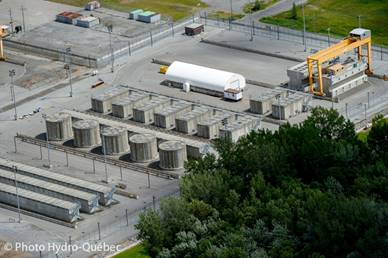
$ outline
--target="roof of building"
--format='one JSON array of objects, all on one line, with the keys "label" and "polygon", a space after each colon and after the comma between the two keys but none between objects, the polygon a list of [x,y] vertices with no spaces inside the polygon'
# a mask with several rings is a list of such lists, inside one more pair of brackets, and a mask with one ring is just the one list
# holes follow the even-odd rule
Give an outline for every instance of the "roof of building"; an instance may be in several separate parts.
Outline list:
[{"label": "roof of building", "polygon": [[[31,191],[19,188],[17,193],[19,197],[29,199],[38,202],[57,207],[70,210],[76,209],[80,207],[80,205],[79,204],[63,200],[45,195]],[[2,183],[0,183],[0,191],[3,192],[14,195],[16,195],[16,188],[13,186]]]},{"label": "roof of building", "polygon": [[145,16],[151,16],[156,15],[156,13],[151,11],[146,11],[141,13],[138,15]]},{"label": "roof of building", "polygon": [[195,29],[200,27],[204,27],[204,25],[202,24],[196,23],[195,23],[185,26],[186,28]]},{"label": "roof of building", "polygon": [[129,12],[132,14],[137,14],[142,13],[145,11],[142,9],[136,9]]},{"label": "roof of building", "polygon": [[245,88],[246,84],[245,78],[241,75],[233,73],[201,66],[175,61],[169,67],[166,73],[166,79],[170,81],[181,83],[188,83],[191,85],[215,91],[219,92],[223,92],[227,89],[232,88],[236,89],[240,88],[241,89]]},{"label": "roof of building", "polygon": [[[84,200],[89,201],[97,198],[98,197],[94,194],[93,194],[70,188],[43,180],[18,174],[17,173],[16,178],[17,182],[24,184],[26,184],[39,188],[47,189],[47,190],[65,195]],[[1,169],[0,170],[0,177],[10,180],[14,181],[15,177],[15,176],[12,172]]]},{"label": "roof of building", "polygon": [[82,16],[81,14],[73,12],[61,12],[63,13],[59,13],[58,16],[61,16],[66,17],[71,19],[75,19]]},{"label": "roof of building", "polygon": [[21,171],[41,177],[48,178],[57,181],[64,182],[68,184],[75,185],[83,188],[92,190],[96,192],[107,193],[112,191],[112,187],[102,185],[68,176],[49,171],[19,163],[0,158],[0,167],[13,168],[11,167],[16,166],[20,172]]}]

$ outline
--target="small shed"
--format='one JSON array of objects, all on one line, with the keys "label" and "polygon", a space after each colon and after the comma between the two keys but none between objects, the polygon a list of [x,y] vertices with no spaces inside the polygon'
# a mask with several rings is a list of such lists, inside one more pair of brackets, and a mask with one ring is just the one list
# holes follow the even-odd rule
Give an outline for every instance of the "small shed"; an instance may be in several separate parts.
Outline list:
[{"label": "small shed", "polygon": [[76,25],[82,27],[86,28],[90,28],[99,24],[99,19],[95,17],[91,16],[85,17],[83,16],[79,18],[78,17]]},{"label": "small shed", "polygon": [[85,10],[90,11],[92,11],[101,7],[101,4],[97,1],[92,1],[88,3],[85,6]]},{"label": "small shed", "polygon": [[137,20],[140,21],[147,23],[156,23],[160,21],[161,19],[161,15],[158,13],[157,13],[150,11],[145,11],[147,12],[139,13],[138,16]]},{"label": "small shed", "polygon": [[138,15],[144,12],[144,10],[140,9],[136,9],[129,12],[129,19],[137,20],[138,19]]},{"label": "small shed", "polygon": [[56,16],[56,21],[58,22],[70,24],[76,24],[76,19],[82,16],[81,14],[72,12],[63,12],[57,15]]},{"label": "small shed", "polygon": [[192,36],[200,34],[203,32],[204,32],[204,25],[202,24],[194,23],[185,27],[185,34],[189,36]]}]

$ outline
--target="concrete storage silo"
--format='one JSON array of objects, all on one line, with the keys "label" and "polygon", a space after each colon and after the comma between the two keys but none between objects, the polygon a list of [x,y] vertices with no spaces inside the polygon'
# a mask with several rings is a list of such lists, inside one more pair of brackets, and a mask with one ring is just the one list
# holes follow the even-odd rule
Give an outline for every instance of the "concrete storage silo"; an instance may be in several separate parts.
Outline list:
[{"label": "concrete storage silo", "polygon": [[129,140],[130,140],[131,155],[131,160],[143,163],[150,162],[157,159],[158,155],[157,146],[157,141],[156,137],[152,134],[136,134],[132,136],[131,136]]},{"label": "concrete storage silo", "polygon": [[179,141],[168,141],[161,143],[159,146],[159,152],[160,162],[159,164],[160,168],[167,170],[172,170],[183,169],[184,167],[184,163],[187,159],[187,155],[186,146],[183,142]]},{"label": "concrete storage silo", "polygon": [[111,127],[106,127],[101,130],[102,145],[103,143],[102,150],[106,155],[117,155],[122,154],[129,151],[128,134],[127,130],[125,128]]},{"label": "concrete storage silo", "polygon": [[93,120],[79,120],[73,124],[74,142],[75,147],[86,148],[93,147],[98,145],[101,143],[100,132],[99,124],[97,121]]},{"label": "concrete storage silo", "polygon": [[64,141],[73,138],[72,123],[71,115],[66,113],[59,113],[53,115],[47,116],[45,120],[46,124],[46,130],[48,138],[48,140],[53,141]]}]

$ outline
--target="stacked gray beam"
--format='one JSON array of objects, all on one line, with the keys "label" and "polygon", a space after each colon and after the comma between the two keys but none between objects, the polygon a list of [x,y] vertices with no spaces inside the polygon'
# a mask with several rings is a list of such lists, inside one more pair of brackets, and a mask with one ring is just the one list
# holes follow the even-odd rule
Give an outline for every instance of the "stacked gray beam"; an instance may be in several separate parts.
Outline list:
[{"label": "stacked gray beam", "polygon": [[154,113],[166,107],[171,105],[171,100],[168,98],[160,96],[161,97],[154,97],[148,102],[141,104],[133,109],[133,120],[139,122],[146,124],[153,124],[154,122]]},{"label": "stacked gray beam", "polygon": [[224,139],[228,139],[232,141],[232,142],[236,142],[242,137],[246,135],[252,131],[255,127],[256,124],[259,124],[259,120],[257,119],[252,118],[248,117],[239,117],[237,120],[224,126],[220,128],[220,138]]},{"label": "stacked gray beam", "polygon": [[96,146],[100,144],[101,143],[99,123],[97,121],[93,120],[79,120],[73,124],[74,142],[74,146],[82,148],[88,148]]},{"label": "stacked gray beam", "polygon": [[116,117],[123,118],[132,118],[133,116],[133,108],[142,103],[146,101],[150,98],[148,94],[144,94],[139,92],[134,92],[134,91],[127,97],[116,100],[112,103],[112,115]]},{"label": "stacked gray beam", "polygon": [[235,116],[234,114],[227,112],[222,112],[222,113],[214,115],[208,119],[198,122],[198,131],[197,136],[209,139],[214,139],[219,138],[219,130],[223,124],[229,123],[233,121]]},{"label": "stacked gray beam", "polygon": [[191,111],[182,115],[177,116],[175,120],[176,124],[176,130],[180,132],[188,134],[193,135],[197,133],[197,126],[198,122],[203,121],[201,120],[208,119],[212,114],[212,110],[208,108],[200,106],[196,107]]},{"label": "stacked gray beam", "polygon": [[174,170],[183,169],[184,167],[184,163],[187,159],[186,145],[183,142],[179,141],[168,141],[161,143],[159,146],[159,152],[160,162],[159,164],[160,168],[167,170]]},{"label": "stacked gray beam", "polygon": [[274,91],[268,92],[260,96],[253,98],[250,99],[250,110],[252,113],[263,114],[271,113],[272,111],[272,105],[276,100],[277,98],[286,97],[287,93],[286,91],[276,90],[272,90]]},{"label": "stacked gray beam", "polygon": [[18,189],[17,194],[15,186],[11,186],[6,184],[0,183],[0,202],[16,207],[18,207],[18,198],[19,200],[19,204],[21,209],[29,211],[60,220],[67,222],[73,222],[77,221],[80,217],[79,212],[80,204],[62,200],[56,198],[33,192],[28,190],[22,189]]},{"label": "stacked gray beam", "polygon": [[151,134],[136,134],[130,137],[131,159],[132,161],[144,163],[153,161],[157,159],[158,157],[157,144],[157,140],[155,136]]},{"label": "stacked gray beam", "polygon": [[192,109],[192,104],[187,102],[181,101],[175,101],[172,106],[166,108],[161,110],[154,113],[154,125],[160,127],[170,130],[175,128],[176,126],[175,121],[176,117],[180,115],[191,111]]},{"label": "stacked gray beam", "polygon": [[[63,200],[77,203],[81,205],[81,211],[90,214],[95,212],[98,208],[98,201],[99,197],[95,194],[93,194],[70,188],[35,178],[23,175],[18,175],[17,173],[16,178],[17,184],[20,188],[34,192]],[[15,175],[13,172],[0,169],[0,182],[8,185],[15,186]]]},{"label": "stacked gray beam", "polygon": [[112,103],[117,100],[121,98],[127,97],[129,94],[129,89],[125,87],[121,86],[118,86],[111,88],[102,93],[97,95],[93,95],[91,99],[92,109],[93,111],[101,113],[106,114],[110,113],[112,110]]},{"label": "stacked gray beam", "polygon": [[60,113],[56,114],[47,116],[45,120],[46,124],[46,130],[49,142],[50,141],[64,141],[73,138],[72,122],[71,117],[69,114],[63,113]]},{"label": "stacked gray beam", "polygon": [[119,155],[128,152],[129,150],[128,136],[128,132],[125,128],[111,127],[105,127],[104,129],[103,127],[101,134],[103,146],[102,148],[103,152],[107,155]]},{"label": "stacked gray beam", "polygon": [[26,165],[21,163],[10,161],[0,158],[0,167],[10,170],[12,170],[15,165],[17,168],[17,173],[20,174],[36,178],[50,182],[68,187],[74,189],[98,195],[99,197],[99,204],[104,205],[109,205],[114,201],[113,196],[116,190],[116,188],[112,186],[105,186],[91,182],[60,174]]}]

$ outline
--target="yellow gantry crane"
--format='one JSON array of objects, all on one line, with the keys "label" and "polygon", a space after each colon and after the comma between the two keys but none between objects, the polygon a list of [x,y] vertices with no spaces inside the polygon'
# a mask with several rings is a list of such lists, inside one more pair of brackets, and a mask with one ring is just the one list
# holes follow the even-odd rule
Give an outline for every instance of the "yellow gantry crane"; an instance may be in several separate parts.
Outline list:
[{"label": "yellow gantry crane", "polygon": [[[316,95],[323,96],[324,94],[322,75],[322,65],[323,63],[340,56],[357,48],[358,60],[361,61],[364,56],[363,49],[366,45],[367,51],[366,55],[367,59],[367,65],[366,74],[372,74],[371,63],[371,49],[372,45],[371,34],[370,30],[359,28],[352,30],[349,34],[349,36],[340,42],[330,47],[320,51],[312,55],[307,58],[308,73],[310,92]],[[318,83],[319,91],[315,90],[315,84],[314,80]],[[318,76],[314,79],[314,65]]]}]

